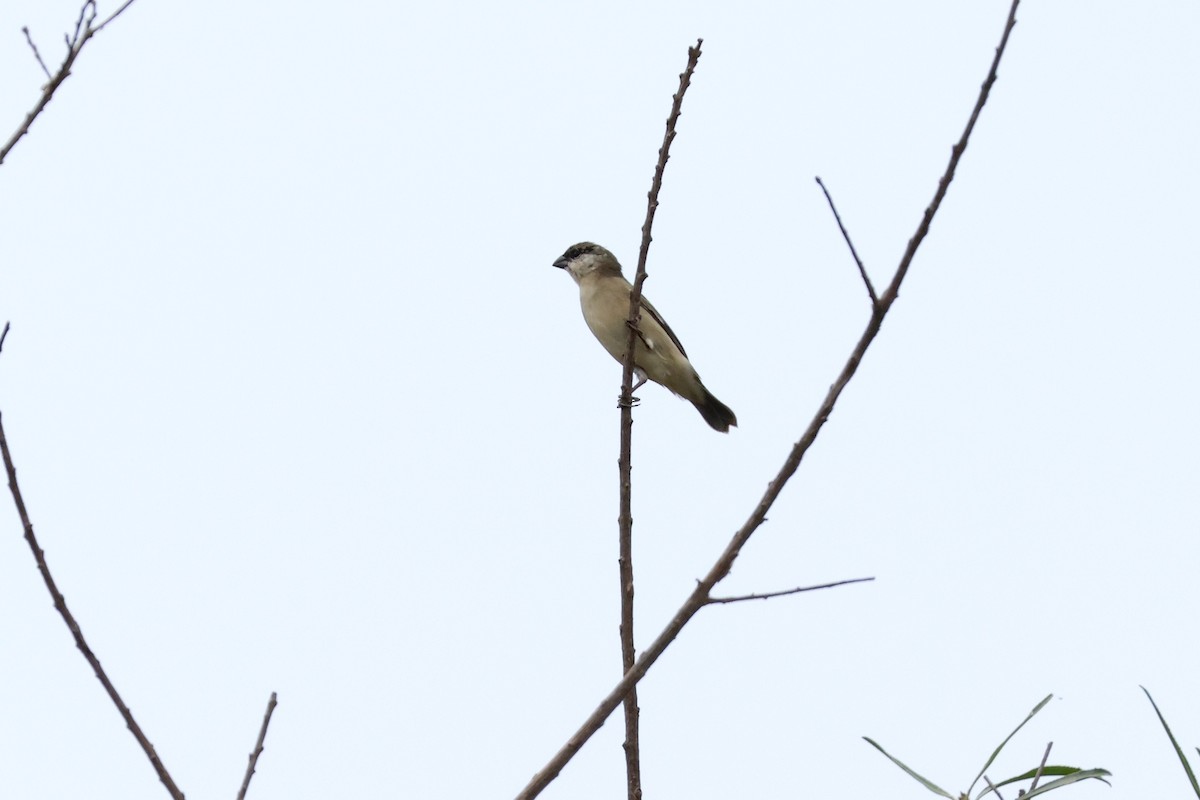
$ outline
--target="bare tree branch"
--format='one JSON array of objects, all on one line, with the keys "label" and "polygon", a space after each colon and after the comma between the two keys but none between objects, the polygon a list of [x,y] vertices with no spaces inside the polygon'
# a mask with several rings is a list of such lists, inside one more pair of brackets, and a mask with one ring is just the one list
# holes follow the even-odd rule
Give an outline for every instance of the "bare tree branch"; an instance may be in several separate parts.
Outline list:
[{"label": "bare tree branch", "polygon": [[[28,132],[35,119],[39,116],[48,104],[61,84],[71,75],[71,69],[86,43],[123,12],[132,4],[133,0],[127,0],[111,15],[98,25],[92,25],[96,17],[96,5],[94,0],[87,0],[81,8],[73,35],[65,35],[67,50],[64,60],[56,73],[51,77],[30,38],[29,43],[50,80],[42,88],[42,93],[37,103],[11,137],[0,149],[0,164],[2,164],[9,153]],[[27,29],[23,29],[28,39],[29,35]]]},{"label": "bare tree branch", "polygon": [[846,229],[838,212],[833,200],[822,179],[818,176],[815,180],[822,190],[847,245],[857,265],[861,277],[866,287],[873,306],[878,305],[878,299],[874,287]]},{"label": "bare tree branch", "polygon": [[28,27],[26,26],[21,28],[25,36],[27,42],[47,78],[52,80],[52,76],[47,67],[36,45],[33,41]]},{"label": "bare tree branch", "polygon": [[16,472],[0,416],[0,446],[11,492],[24,530],[24,534],[56,608],[62,616],[76,643],[125,721],[128,728],[140,745],[172,797],[181,800],[184,796],[176,785],[158,756],[153,746],[142,731],[84,638],[80,627],[70,611],[49,570],[43,550],[39,546],[18,485]]},{"label": "bare tree branch", "polygon": [[6,338],[9,332],[10,328],[10,322],[6,321],[2,332],[0,332],[0,351],[2,351],[3,345]]},{"label": "bare tree branch", "polygon": [[[707,575],[700,581],[655,640],[642,653],[630,670],[543,768],[533,778],[517,797],[522,800],[536,797],[554,779],[641,679],[696,613],[710,602],[712,588],[729,573],[741,550],[755,530],[765,521],[766,514],[798,467],[832,412],[837,401],[856,372],[864,355],[879,332],[882,321],[898,296],[900,287],[912,261],[944,197],[982,109],[997,78],[997,70],[1013,27],[1020,0],[1013,0],[996,54],[963,133],[953,148],[947,168],[940,179],[934,196],[905,251],[888,288],[873,307],[867,326],[813,418],[746,522],[734,535]],[[644,268],[644,258],[649,246],[645,235],[633,300],[635,310]],[[630,386],[633,368],[627,357],[623,386]],[[652,188],[651,213],[658,193]],[[622,391],[622,401],[630,400],[629,391]],[[660,152],[660,165],[665,165],[665,153]],[[686,84],[681,76],[681,91]],[[656,187],[662,183],[656,178]]]},{"label": "bare tree branch", "polygon": [[709,597],[706,601],[707,605],[726,604],[755,600],[763,600],[817,590],[837,587],[850,584],[874,581],[874,577],[865,577],[863,578],[849,579],[833,582],[778,591],[763,593],[754,593],[745,595],[726,597]]},{"label": "bare tree branch", "polygon": [[[50,572],[43,550],[39,546],[20,491],[15,468],[3,428],[0,422],[0,444],[10,489],[29,545],[56,608],[62,616],[78,647],[102,684],[172,797],[182,799],[184,795],[175,784],[152,745],[144,734],[83,636],[80,626],[69,609]],[[35,57],[49,81],[42,89],[41,97],[16,131],[0,149],[0,165],[15,146],[28,132],[33,122],[43,111],[61,85],[71,73],[71,69],[87,42],[131,5],[134,0],[127,0],[99,26],[93,25],[97,13],[95,0],[87,0],[81,7],[73,33],[65,37],[67,52],[57,72],[51,75],[27,28],[22,29]],[[0,349],[9,329],[7,322],[0,338]]]},{"label": "bare tree branch", "polygon": [[265,738],[272,715],[277,703],[277,694],[272,691],[254,749],[249,755],[249,761],[243,782],[237,796],[237,800],[244,800],[252,777],[255,773],[257,762],[259,757],[263,751]]},{"label": "bare tree branch", "polygon": [[910,240],[892,281],[880,301],[884,314],[898,296],[899,289],[918,248],[928,233],[930,225],[954,177],[958,163],[966,149],[971,134],[990,93],[991,88],[997,79],[997,71],[1011,32],[1016,23],[1016,12],[1021,0],[1013,0],[1003,33],[988,74],[981,86],[981,90],[966,126],[958,142],[953,146],[950,160],[946,170],[939,182],[933,199],[926,210],[915,234]]},{"label": "bare tree branch", "polygon": [[93,35],[99,32],[110,23],[123,13],[135,0],[126,0],[118,9],[97,26],[95,26],[92,30]]},{"label": "bare tree branch", "polygon": [[[642,287],[646,277],[646,262],[652,237],[651,233],[671,144],[676,134],[676,124],[681,113],[682,102],[701,54],[702,38],[689,49],[687,66],[680,76],[680,86],[674,96],[649,193],[637,268],[630,299],[629,330],[622,375],[622,386],[619,404],[621,411],[621,438],[619,462],[620,499],[619,522],[619,562],[621,593],[621,615],[620,632],[623,674],[634,666],[636,654],[634,635],[634,583],[632,559],[631,470],[632,409],[634,401],[632,394],[635,342],[640,333],[639,328]],[[624,699],[626,739],[623,745],[626,757],[627,791],[628,800],[640,800],[642,794],[640,774],[639,711],[636,689],[632,689]]]},{"label": "bare tree branch", "polygon": [[85,30],[85,19],[86,21],[86,28],[91,28],[91,24],[95,18],[97,9],[96,8],[95,0],[87,0],[80,9],[80,13],[75,26],[75,30],[73,35],[69,37],[64,36],[68,49],[72,48],[78,43],[81,31]]}]

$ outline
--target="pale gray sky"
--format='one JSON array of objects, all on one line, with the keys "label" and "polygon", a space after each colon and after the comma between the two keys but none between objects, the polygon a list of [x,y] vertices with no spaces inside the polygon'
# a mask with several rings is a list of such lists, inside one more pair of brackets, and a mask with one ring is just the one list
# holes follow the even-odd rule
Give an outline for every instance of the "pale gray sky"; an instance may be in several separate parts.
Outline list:
[{"label": "pale gray sky", "polygon": [[[86,47],[73,75],[0,171],[0,316],[14,325],[0,360],[0,407],[36,529],[60,584],[102,661],[189,798],[233,797],[271,690],[281,698],[250,797],[512,797],[617,680],[617,366],[586,331],[573,282],[550,263],[576,240],[600,241],[633,268],[655,153],[688,45],[706,39],[663,189],[646,292],[679,334],[710,389],[737,412],[740,428],[723,437],[659,386],[643,389],[635,423],[635,504],[639,642],[648,642],[745,519],[840,368],[869,313],[861,285],[813,176],[824,177],[875,280],[890,276],[960,134],[1001,32],[1008,2],[344,4],[140,1]],[[842,404],[724,588],[745,593],[872,574],[875,584],[700,613],[641,688],[646,798],[930,797],[859,738],[867,734],[950,791],[963,790],[994,746],[1048,692],[1053,700],[988,774],[1003,778],[1036,763],[1050,739],[1055,763],[1111,768],[1114,784],[1070,788],[1073,798],[1184,797],[1187,782],[1138,684],[1152,689],[1184,745],[1200,745],[1198,661],[1200,268],[1196,247],[1200,5],[1029,0],[1024,4],[991,101],[899,301]],[[166,794],[54,613],[7,499],[0,514],[0,796],[18,798],[160,798]],[[0,135],[17,127],[44,82],[19,29],[28,24],[49,61],[79,9],[68,0],[9,0],[0,7]],[[618,716],[568,766],[545,798],[620,798],[624,783]]]}]

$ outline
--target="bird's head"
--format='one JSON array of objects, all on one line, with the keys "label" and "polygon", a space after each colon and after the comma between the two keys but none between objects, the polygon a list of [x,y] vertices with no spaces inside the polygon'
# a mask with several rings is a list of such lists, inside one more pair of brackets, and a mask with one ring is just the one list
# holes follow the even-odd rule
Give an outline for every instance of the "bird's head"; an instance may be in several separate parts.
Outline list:
[{"label": "bird's head", "polygon": [[621,275],[621,266],[613,254],[605,248],[590,242],[581,242],[570,247],[552,264],[556,267],[564,269],[578,282],[587,276],[597,272]]}]

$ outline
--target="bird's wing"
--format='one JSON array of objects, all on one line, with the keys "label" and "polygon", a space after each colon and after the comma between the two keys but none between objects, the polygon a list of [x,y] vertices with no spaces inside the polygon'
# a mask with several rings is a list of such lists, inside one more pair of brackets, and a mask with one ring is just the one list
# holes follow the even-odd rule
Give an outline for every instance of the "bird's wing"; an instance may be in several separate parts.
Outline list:
[{"label": "bird's wing", "polygon": [[642,297],[641,300],[641,306],[658,324],[666,333],[673,342],[683,356],[687,358],[686,352],[681,342],[668,325],[662,316],[653,306],[649,301]]}]

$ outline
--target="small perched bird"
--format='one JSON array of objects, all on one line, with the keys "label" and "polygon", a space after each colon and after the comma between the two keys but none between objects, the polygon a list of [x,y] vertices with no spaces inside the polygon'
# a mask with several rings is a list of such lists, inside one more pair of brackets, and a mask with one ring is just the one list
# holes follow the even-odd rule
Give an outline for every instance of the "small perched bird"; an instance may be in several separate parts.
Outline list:
[{"label": "small perched bird", "polygon": [[[569,272],[579,286],[581,307],[587,325],[606,350],[619,362],[624,362],[629,330],[627,326],[632,286],[622,273],[620,264],[610,251],[589,241],[571,246],[553,265]],[[724,433],[737,424],[735,414],[707,390],[689,361],[681,343],[655,308],[644,297],[640,299],[642,314],[635,340],[635,368],[639,381],[635,389],[649,379],[692,403],[711,427]]]}]

